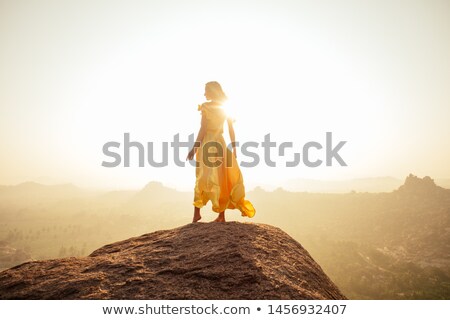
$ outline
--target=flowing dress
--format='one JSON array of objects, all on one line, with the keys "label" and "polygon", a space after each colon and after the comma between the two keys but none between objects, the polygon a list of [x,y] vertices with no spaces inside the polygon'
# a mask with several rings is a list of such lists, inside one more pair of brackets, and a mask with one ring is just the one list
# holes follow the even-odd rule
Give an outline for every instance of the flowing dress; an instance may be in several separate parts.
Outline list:
[{"label": "flowing dress", "polygon": [[206,133],[196,154],[196,179],[193,205],[198,208],[203,207],[209,201],[211,201],[213,211],[219,213],[227,209],[240,209],[242,216],[253,217],[256,211],[251,202],[245,199],[245,189],[241,172],[236,159],[232,152],[227,146],[223,136],[223,125],[227,117],[225,111],[219,104],[212,102],[207,102],[199,106],[202,116],[202,122],[206,127]]}]

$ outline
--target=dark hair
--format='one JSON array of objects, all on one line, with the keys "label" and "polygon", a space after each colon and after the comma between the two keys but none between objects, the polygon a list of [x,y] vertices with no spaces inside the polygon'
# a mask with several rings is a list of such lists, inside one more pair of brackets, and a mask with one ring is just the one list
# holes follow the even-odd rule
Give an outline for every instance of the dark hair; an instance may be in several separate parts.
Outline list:
[{"label": "dark hair", "polygon": [[227,97],[223,91],[222,87],[221,86],[218,82],[214,81],[212,81],[205,84],[210,89],[213,96],[213,100],[215,100],[222,103],[226,101],[227,99]]}]

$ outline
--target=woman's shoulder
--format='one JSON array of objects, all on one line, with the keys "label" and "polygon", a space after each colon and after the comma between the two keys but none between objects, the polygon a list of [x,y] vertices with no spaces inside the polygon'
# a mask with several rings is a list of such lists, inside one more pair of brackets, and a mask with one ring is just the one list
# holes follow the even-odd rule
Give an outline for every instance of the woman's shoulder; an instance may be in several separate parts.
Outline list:
[{"label": "woman's shoulder", "polygon": [[199,105],[198,106],[198,111],[202,112],[211,110],[216,108],[217,106],[212,102],[205,102]]},{"label": "woman's shoulder", "polygon": [[204,102],[206,103],[199,104],[198,107],[198,111],[202,111],[208,108],[208,102]]}]

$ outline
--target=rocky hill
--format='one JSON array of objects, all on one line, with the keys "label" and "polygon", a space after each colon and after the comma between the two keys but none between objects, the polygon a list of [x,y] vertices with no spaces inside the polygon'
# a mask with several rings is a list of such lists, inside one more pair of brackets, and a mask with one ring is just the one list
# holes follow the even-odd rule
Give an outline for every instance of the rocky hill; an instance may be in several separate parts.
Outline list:
[{"label": "rocky hill", "polygon": [[28,262],[0,272],[0,299],[7,299],[346,299],[344,296],[302,246],[280,229],[268,225],[231,222],[229,223],[203,223],[191,224],[171,230],[158,231],[107,245],[93,252],[87,257],[58,259]]}]

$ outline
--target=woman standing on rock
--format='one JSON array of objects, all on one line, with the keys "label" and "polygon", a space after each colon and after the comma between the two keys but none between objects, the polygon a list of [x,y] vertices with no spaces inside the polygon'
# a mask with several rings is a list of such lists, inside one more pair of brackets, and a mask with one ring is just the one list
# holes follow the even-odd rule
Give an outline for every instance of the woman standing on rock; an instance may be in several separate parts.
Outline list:
[{"label": "woman standing on rock", "polygon": [[[241,172],[236,159],[235,133],[233,127],[233,120],[227,117],[225,112],[222,106],[227,98],[221,86],[218,82],[213,81],[206,84],[204,95],[207,101],[197,108],[202,113],[201,125],[194,146],[190,151],[187,157],[191,161],[196,154],[196,180],[194,192],[194,213],[193,222],[195,223],[201,219],[200,210],[210,199],[212,203],[212,210],[220,215],[213,221],[220,222],[225,222],[225,216],[224,214],[226,209],[240,209],[242,216],[253,217],[256,212],[251,202],[245,199],[245,189]],[[223,125],[226,119],[227,121],[233,152],[227,148],[223,135]]]}]

